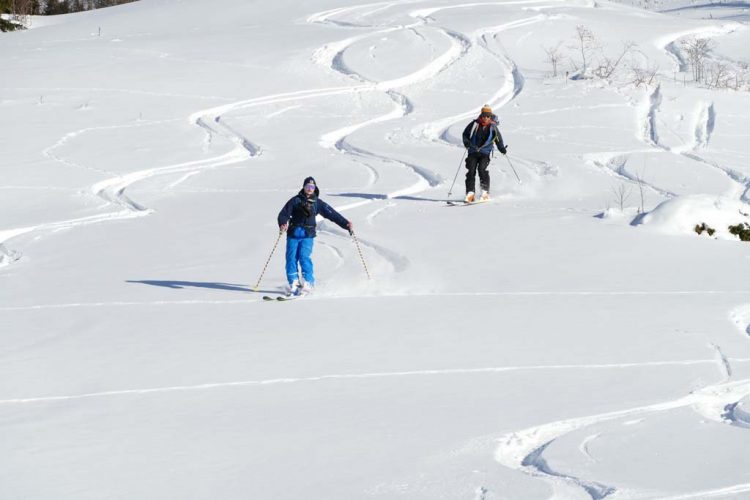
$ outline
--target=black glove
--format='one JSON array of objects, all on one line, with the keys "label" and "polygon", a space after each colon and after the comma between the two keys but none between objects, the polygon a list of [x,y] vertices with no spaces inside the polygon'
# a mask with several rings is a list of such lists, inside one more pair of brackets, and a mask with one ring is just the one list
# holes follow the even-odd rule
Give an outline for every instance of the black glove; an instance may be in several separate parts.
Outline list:
[{"label": "black glove", "polygon": [[465,149],[469,149],[470,147],[470,143],[469,143],[465,141],[463,144]]},{"label": "black glove", "polygon": [[507,147],[505,146],[501,146],[500,145],[499,150],[503,155],[506,155],[507,151]]}]

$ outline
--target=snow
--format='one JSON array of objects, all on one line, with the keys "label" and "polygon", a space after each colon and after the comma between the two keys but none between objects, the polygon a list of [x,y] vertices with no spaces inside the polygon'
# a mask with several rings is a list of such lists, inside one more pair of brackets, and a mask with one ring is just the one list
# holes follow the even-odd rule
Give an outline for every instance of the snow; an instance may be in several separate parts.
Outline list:
[{"label": "snow", "polygon": [[729,232],[728,227],[740,224],[750,223],[750,215],[747,204],[724,197],[717,197],[709,195],[685,195],[663,202],[652,211],[644,216],[640,222],[665,233],[682,234],[695,233],[696,225],[705,225],[715,230],[713,237],[737,241],[737,237]]},{"label": "snow", "polygon": [[[659,12],[607,1],[555,0],[365,2],[330,0],[264,2],[143,0],[119,7],[32,21],[33,30],[0,35],[5,70],[0,75],[0,430],[0,499],[194,498],[623,499],[749,498],[747,443],[750,430],[750,291],[745,274],[750,248],[726,230],[750,214],[750,91],[694,85],[681,41],[693,35],[710,36],[716,44],[708,58],[739,68],[750,63],[750,32],[743,4],[660,3]],[[278,235],[275,216],[309,174],[318,180],[322,198],[352,220],[371,281],[352,237],[332,223],[321,221],[314,257],[319,285],[313,296],[285,304],[261,299],[284,288],[282,239],[257,290],[253,290]],[[462,208],[446,206],[446,196],[463,197],[461,131],[485,103],[494,107],[510,154],[491,160],[492,203]],[[601,53],[614,58],[628,40],[638,44],[613,78],[566,80],[579,24],[595,33]],[[636,86],[629,67],[658,65],[654,83]],[[543,49],[562,43],[561,75],[554,77]],[[693,231],[702,222],[717,230],[713,237]]]}]

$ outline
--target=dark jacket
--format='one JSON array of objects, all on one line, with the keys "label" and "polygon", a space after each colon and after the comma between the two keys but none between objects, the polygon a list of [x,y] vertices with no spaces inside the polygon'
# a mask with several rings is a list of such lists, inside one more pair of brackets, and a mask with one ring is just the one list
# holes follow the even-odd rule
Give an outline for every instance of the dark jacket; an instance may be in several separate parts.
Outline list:
[{"label": "dark jacket", "polygon": [[316,187],[315,193],[311,198],[307,198],[302,190],[295,196],[288,201],[279,213],[278,218],[278,222],[279,226],[288,223],[287,236],[297,238],[309,237],[314,238],[316,235],[316,215],[320,215],[327,219],[331,220],[342,228],[347,229],[349,221],[340,214],[329,205],[318,198],[319,191]]},{"label": "dark jacket", "polygon": [[469,154],[478,153],[489,156],[493,148],[494,143],[500,152],[505,154],[505,146],[495,120],[491,121],[489,125],[485,127],[481,126],[477,118],[468,124],[463,133],[463,144],[469,150]]}]

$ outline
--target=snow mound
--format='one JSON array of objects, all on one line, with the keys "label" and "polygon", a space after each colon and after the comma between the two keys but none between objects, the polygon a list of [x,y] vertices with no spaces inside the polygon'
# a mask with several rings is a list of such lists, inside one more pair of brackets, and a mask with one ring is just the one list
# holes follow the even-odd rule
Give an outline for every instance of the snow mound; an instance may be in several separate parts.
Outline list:
[{"label": "snow mound", "polygon": [[746,397],[734,406],[733,413],[734,420],[740,425],[750,427],[750,397]]},{"label": "snow mound", "polygon": [[750,223],[750,206],[740,201],[721,196],[701,194],[680,196],[661,203],[652,211],[636,219],[634,225],[647,225],[652,228],[668,234],[696,234],[696,226],[704,225],[717,231],[712,236],[719,239],[738,240],[737,236],[730,233],[727,227],[745,222]]}]

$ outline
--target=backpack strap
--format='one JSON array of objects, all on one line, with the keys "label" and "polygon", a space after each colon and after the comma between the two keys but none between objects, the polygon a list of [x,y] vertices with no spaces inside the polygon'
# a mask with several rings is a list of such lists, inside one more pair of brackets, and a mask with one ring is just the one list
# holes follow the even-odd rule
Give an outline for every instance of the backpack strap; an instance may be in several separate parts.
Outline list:
[{"label": "backpack strap", "polygon": [[490,125],[490,127],[488,137],[486,142],[480,147],[479,148],[480,150],[488,146],[489,146],[493,145],[497,137],[497,134],[495,134],[493,125]]}]

